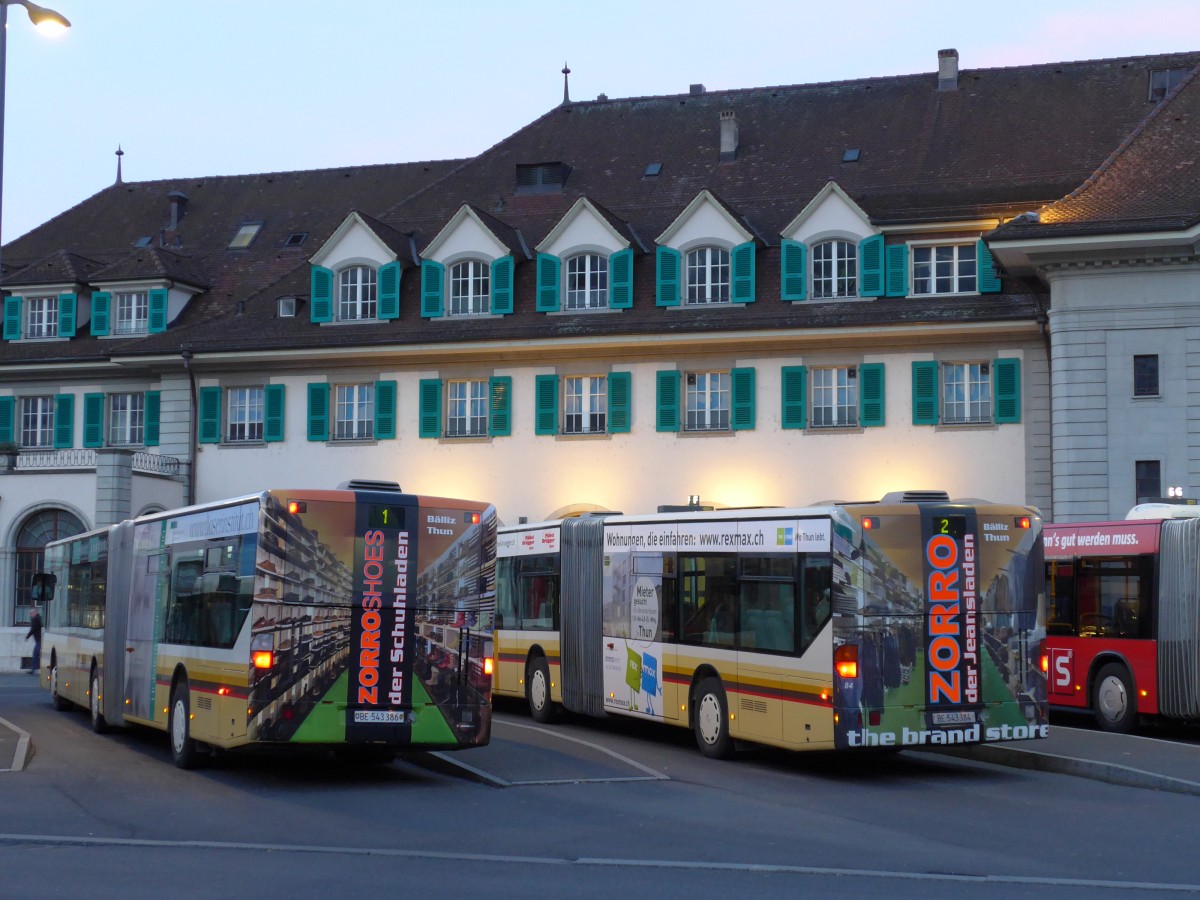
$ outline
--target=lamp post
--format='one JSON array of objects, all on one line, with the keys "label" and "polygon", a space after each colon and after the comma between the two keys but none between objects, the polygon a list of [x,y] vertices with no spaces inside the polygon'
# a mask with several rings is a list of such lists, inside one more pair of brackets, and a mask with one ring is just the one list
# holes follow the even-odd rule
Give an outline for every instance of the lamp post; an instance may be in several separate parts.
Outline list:
[{"label": "lamp post", "polygon": [[[30,19],[35,26],[52,32],[70,27],[70,22],[63,16],[54,10],[42,7],[28,0],[0,0],[0,216],[2,216],[3,204],[3,167],[5,100],[7,15],[9,5],[19,5],[24,7]],[[2,218],[0,218],[0,248],[2,248]],[[4,276],[0,265],[0,279]]]}]

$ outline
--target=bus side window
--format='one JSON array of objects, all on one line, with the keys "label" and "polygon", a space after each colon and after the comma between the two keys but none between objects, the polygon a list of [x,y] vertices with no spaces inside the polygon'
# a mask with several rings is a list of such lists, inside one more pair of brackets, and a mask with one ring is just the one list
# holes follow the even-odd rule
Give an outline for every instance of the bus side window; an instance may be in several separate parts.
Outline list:
[{"label": "bus side window", "polygon": [[1075,633],[1075,588],[1074,565],[1069,561],[1063,562],[1051,561],[1046,564],[1048,577],[1047,594],[1050,604],[1047,617],[1047,633],[1057,635],[1071,635]]}]

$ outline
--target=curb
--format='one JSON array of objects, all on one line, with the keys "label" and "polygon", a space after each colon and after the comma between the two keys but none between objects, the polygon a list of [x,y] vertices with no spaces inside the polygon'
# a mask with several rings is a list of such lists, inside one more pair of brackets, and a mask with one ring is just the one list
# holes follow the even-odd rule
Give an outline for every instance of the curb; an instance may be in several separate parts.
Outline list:
[{"label": "curb", "polygon": [[1124,786],[1200,796],[1200,783],[1175,778],[1125,766],[1034,751],[991,746],[976,746],[935,751],[941,754],[1012,767],[1077,776]]},{"label": "curb", "polygon": [[12,723],[0,717],[0,726],[8,728],[17,735],[16,748],[9,768],[0,768],[0,773],[22,771],[26,762],[30,745],[30,735]]}]

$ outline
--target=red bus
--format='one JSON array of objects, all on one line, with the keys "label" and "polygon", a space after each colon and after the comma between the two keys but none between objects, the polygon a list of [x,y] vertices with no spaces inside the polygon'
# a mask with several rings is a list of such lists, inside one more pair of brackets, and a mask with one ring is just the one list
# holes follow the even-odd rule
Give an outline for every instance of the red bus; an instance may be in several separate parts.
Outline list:
[{"label": "red bus", "polygon": [[1048,670],[1048,701],[1053,706],[1091,710],[1102,729],[1117,732],[1132,732],[1140,717],[1160,717],[1177,720],[1200,720],[1200,519],[1190,515],[1186,518],[1141,518],[1122,521],[1045,525],[1044,540],[1047,574],[1047,634],[1045,642]]}]

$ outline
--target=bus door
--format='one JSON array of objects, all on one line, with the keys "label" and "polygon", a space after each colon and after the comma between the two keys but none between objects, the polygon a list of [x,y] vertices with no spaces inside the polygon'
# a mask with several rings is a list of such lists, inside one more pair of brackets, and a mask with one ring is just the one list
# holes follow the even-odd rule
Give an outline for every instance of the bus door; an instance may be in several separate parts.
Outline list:
[{"label": "bus door", "polygon": [[[1047,588],[1048,599],[1047,630],[1048,694],[1058,702],[1074,697],[1077,680],[1075,671],[1077,654],[1072,646],[1075,633],[1076,604],[1075,591],[1075,569],[1074,560],[1047,560],[1048,581]],[[1094,609],[1095,602],[1084,596],[1084,602]]]},{"label": "bus door", "polygon": [[124,694],[126,715],[153,721],[155,708],[167,706],[170,698],[157,696],[156,684],[157,662],[157,624],[163,604],[161,596],[169,576],[169,557],[165,547],[166,520],[136,524],[134,536],[134,558],[129,587],[125,645],[126,659]]}]

